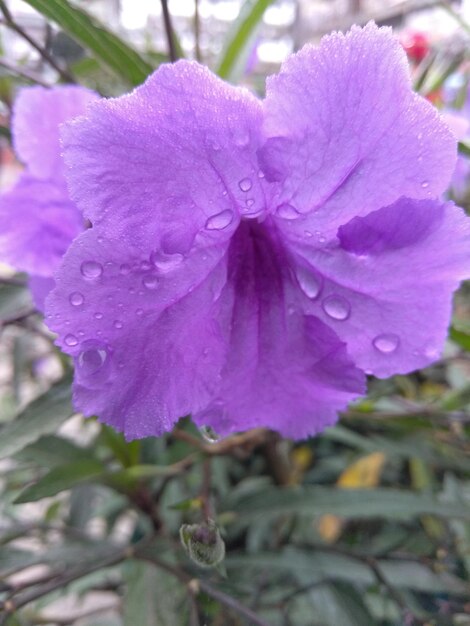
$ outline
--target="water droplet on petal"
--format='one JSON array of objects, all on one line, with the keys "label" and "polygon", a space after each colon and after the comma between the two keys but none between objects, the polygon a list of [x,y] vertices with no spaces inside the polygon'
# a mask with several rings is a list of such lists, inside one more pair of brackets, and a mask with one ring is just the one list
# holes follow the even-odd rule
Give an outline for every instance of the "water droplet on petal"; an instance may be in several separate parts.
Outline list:
[{"label": "water droplet on petal", "polygon": [[299,213],[296,208],[292,205],[287,203],[283,203],[278,207],[276,211],[278,216],[284,219],[289,220],[293,220],[299,217]]},{"label": "water droplet on petal", "polygon": [[252,186],[252,182],[250,178],[245,178],[240,181],[239,180],[239,185],[240,189],[244,192],[247,192],[251,190]]},{"label": "water droplet on petal", "polygon": [[142,271],[147,271],[151,269],[152,267],[151,263],[147,261],[142,261],[140,265]]},{"label": "water droplet on petal", "polygon": [[136,309],[136,315],[138,316],[142,316],[144,312],[145,311],[141,308],[137,308],[139,309]]},{"label": "water droplet on petal", "polygon": [[180,265],[184,259],[184,257],[181,253],[166,254],[160,251],[156,251],[151,254],[150,259],[153,264],[156,268],[162,272],[166,272],[170,271],[174,269]]},{"label": "water droplet on petal", "polygon": [[323,302],[322,306],[326,314],[331,318],[338,321],[343,321],[349,318],[351,309],[349,302],[341,296],[335,295],[328,296]]},{"label": "water droplet on petal", "polygon": [[86,261],[81,264],[81,272],[84,277],[90,279],[95,279],[101,276],[103,269],[101,264],[97,262],[93,261]]},{"label": "water droplet on petal", "polygon": [[421,187],[424,189],[428,188],[429,186],[429,181],[424,181],[421,183]]},{"label": "water droplet on petal", "polygon": [[76,360],[76,372],[78,381],[92,388],[101,384],[106,381],[109,376],[110,370],[110,362],[109,353],[105,345],[98,341],[94,340],[90,340],[82,343],[82,349]]},{"label": "water droplet on petal", "polygon": [[264,172],[261,170],[259,170],[258,173],[258,177],[259,179],[263,179],[265,176]]},{"label": "water droplet on petal", "polygon": [[70,295],[69,300],[72,306],[79,306],[83,304],[84,302],[84,296],[79,292],[74,292]]},{"label": "water droplet on petal", "polygon": [[113,326],[117,329],[122,329],[123,325],[124,324],[120,321],[119,320],[115,320]]},{"label": "water droplet on petal", "polygon": [[67,336],[66,334],[64,341],[66,345],[72,347],[77,345],[78,343],[78,339],[72,334],[68,334]]},{"label": "water droplet on petal", "polygon": [[131,271],[131,266],[127,264],[122,264],[120,267],[120,273],[123,275],[128,275]]},{"label": "water droplet on petal", "polygon": [[255,199],[251,198],[248,198],[245,202],[245,203],[248,208],[252,207],[255,203]]},{"label": "water droplet on petal", "polygon": [[311,238],[313,236],[312,232],[308,231],[309,230],[305,230],[304,233],[306,237]]},{"label": "water droplet on petal", "polygon": [[211,426],[203,426],[199,428],[199,431],[202,437],[206,442],[211,443],[217,443],[220,439],[220,437]]},{"label": "water droplet on petal", "polygon": [[320,293],[322,285],[321,280],[317,277],[313,271],[306,268],[301,267],[296,270],[296,274],[297,280],[302,290],[308,298],[314,299],[318,297]]},{"label": "water droplet on petal", "polygon": [[94,317],[99,320],[103,318],[103,313],[99,312],[95,312]]},{"label": "water droplet on petal", "polygon": [[228,227],[232,223],[233,219],[233,212],[230,210],[225,210],[221,212],[208,218],[205,225],[206,229],[211,230],[222,230]]},{"label": "water droplet on petal", "polygon": [[155,290],[157,287],[159,282],[157,277],[152,275],[147,275],[143,277],[142,283],[145,288],[149,290]]},{"label": "water droplet on petal", "polygon": [[395,334],[381,334],[375,337],[372,342],[374,347],[380,352],[384,354],[390,354],[396,351],[400,342],[399,337]]}]

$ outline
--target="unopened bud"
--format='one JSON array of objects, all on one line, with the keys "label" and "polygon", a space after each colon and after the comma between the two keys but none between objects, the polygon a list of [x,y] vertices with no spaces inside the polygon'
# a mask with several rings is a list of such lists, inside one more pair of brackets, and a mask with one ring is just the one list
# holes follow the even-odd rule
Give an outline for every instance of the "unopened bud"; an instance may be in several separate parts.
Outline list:
[{"label": "unopened bud", "polygon": [[180,539],[190,558],[199,566],[207,568],[216,566],[224,559],[225,553],[225,544],[214,521],[209,519],[205,523],[190,525],[182,525],[180,532]]}]

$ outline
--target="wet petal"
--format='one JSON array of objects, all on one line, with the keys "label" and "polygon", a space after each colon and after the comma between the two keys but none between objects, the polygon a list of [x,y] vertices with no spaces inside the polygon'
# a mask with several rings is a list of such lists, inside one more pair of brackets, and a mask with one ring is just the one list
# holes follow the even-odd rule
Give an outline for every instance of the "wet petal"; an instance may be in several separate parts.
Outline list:
[{"label": "wet petal", "polygon": [[56,277],[57,286],[48,298],[46,324],[59,335],[57,342],[63,351],[74,357],[75,366],[74,399],[76,407],[86,415],[98,414],[99,418],[132,438],[161,434],[170,429],[178,418],[206,405],[217,384],[225,350],[216,319],[220,305],[217,300],[226,272],[223,246],[213,246],[185,257],[178,255],[171,257],[151,248],[144,251],[125,240],[105,239],[92,228],[79,236],[71,246]]},{"label": "wet petal", "polygon": [[309,298],[304,289],[304,308],[307,312],[317,315],[334,330],[347,345],[348,351],[358,366],[381,377],[407,372],[426,366],[438,358],[442,349],[450,319],[452,295],[462,279],[470,277],[470,222],[462,210],[451,203],[442,204],[437,201],[416,201],[404,198],[392,205],[379,210],[363,218],[358,217],[339,230],[339,240],[322,249],[290,245],[294,266],[309,274],[320,286],[314,298]]},{"label": "wet petal", "polygon": [[260,103],[245,90],[233,87],[216,78],[208,69],[193,63],[182,61],[172,65],[164,65],[148,79],[146,83],[127,96],[98,102],[84,117],[67,127],[64,132],[65,157],[71,168],[69,176],[72,195],[93,224],[102,224],[115,235],[132,232],[134,241],[151,226],[162,247],[170,251],[183,253],[190,248],[199,233],[202,245],[212,245],[213,240],[227,240],[236,228],[241,216],[258,215],[265,210],[263,182],[259,177],[256,150],[259,146],[259,130],[262,112]]},{"label": "wet petal", "polygon": [[443,192],[451,176],[456,156],[456,141],[446,124],[440,118],[433,106],[412,91],[405,54],[389,29],[379,29],[372,23],[364,28],[353,27],[347,35],[336,33],[324,38],[319,47],[307,46],[286,61],[279,74],[268,79],[264,130],[269,139],[259,153],[260,162],[268,180],[278,186],[273,198],[274,208],[289,205],[299,213],[287,219],[299,218],[294,225],[282,220],[282,209],[278,224],[296,238],[303,239],[305,231],[318,232],[326,239],[334,237],[338,227],[358,215],[362,215],[392,203],[402,196],[421,199],[433,197]]},{"label": "wet petal", "polygon": [[220,327],[227,333],[227,361],[221,375],[220,389],[210,404],[192,417],[200,426],[209,425],[220,435],[255,427],[268,427],[290,437],[300,438],[317,433],[336,421],[338,411],[344,408],[348,402],[365,392],[365,378],[363,372],[357,369],[347,354],[345,345],[330,328],[316,317],[305,315],[296,305],[297,295],[285,262],[283,250],[272,236],[266,224],[262,228],[244,225],[236,234],[229,253],[229,273],[227,286],[222,293],[223,307]]}]

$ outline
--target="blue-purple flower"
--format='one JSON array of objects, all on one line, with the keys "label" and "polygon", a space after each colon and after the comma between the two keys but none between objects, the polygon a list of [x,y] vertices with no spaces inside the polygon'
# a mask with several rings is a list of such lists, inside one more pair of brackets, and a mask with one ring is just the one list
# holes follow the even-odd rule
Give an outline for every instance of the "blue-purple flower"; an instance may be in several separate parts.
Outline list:
[{"label": "blue-purple flower", "polygon": [[279,74],[268,79],[266,100],[260,101],[246,90],[227,85],[199,64],[183,61],[162,67],[131,94],[91,105],[85,115],[65,127],[63,138],[71,195],[93,225],[72,243],[55,278],[57,283],[47,302],[47,324],[58,333],[58,345],[75,359],[74,401],[86,415],[94,414],[132,438],[167,432],[179,417],[191,413],[197,424],[210,426],[221,435],[262,425],[299,439],[334,423],[338,410],[365,392],[366,372],[382,377],[423,367],[438,359],[450,320],[452,292],[469,273],[470,225],[461,208],[437,199],[447,186],[456,158],[456,141],[431,104],[412,92],[405,55],[390,31],[370,24],[363,29],[355,27],[345,36],[337,33],[323,39],[320,47],[307,46],[285,62]]},{"label": "blue-purple flower", "polygon": [[87,104],[96,99],[96,95],[84,88],[73,86],[61,86],[50,89],[39,87],[22,88],[14,104],[12,129],[14,146],[17,156],[25,164],[25,170],[13,188],[0,196],[0,259],[18,269],[30,273],[30,286],[36,305],[43,311],[45,297],[54,285],[52,276],[68,246],[76,235],[83,230],[83,216],[69,197],[64,176],[64,169],[59,138],[59,125],[84,112]]}]

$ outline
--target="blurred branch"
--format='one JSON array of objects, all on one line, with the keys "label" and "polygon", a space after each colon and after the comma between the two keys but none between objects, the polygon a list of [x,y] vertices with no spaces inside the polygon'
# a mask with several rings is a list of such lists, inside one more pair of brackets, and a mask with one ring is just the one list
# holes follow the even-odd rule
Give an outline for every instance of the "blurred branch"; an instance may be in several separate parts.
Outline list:
[{"label": "blurred branch", "polygon": [[178,58],[175,42],[174,33],[172,25],[171,18],[168,6],[168,0],[161,0],[162,11],[163,15],[164,27],[166,35],[167,40],[168,50],[169,57],[171,62],[175,62]]},{"label": "blurred branch", "polygon": [[198,62],[201,62],[200,34],[200,21],[199,4],[199,0],[194,0],[195,4],[194,21],[194,26],[195,48],[195,57]]},{"label": "blurred branch", "polygon": [[423,417],[447,426],[452,421],[464,424],[470,424],[470,413],[464,410],[460,411],[447,411],[443,410],[438,407],[428,407],[418,408],[408,408],[404,407],[402,411],[363,411],[351,409],[341,414],[341,418],[352,419],[390,420],[395,419],[402,419],[408,417]]},{"label": "blurred branch", "polygon": [[[45,81],[43,79],[40,74],[26,68],[14,64],[4,58],[0,58],[0,66],[4,68],[14,75],[20,76],[28,80],[43,86],[46,87],[50,87],[51,85]],[[2,284],[4,281],[2,278]]]},{"label": "blurred branch", "polygon": [[38,52],[42,59],[51,65],[58,73],[62,80],[73,83],[76,82],[72,74],[66,69],[62,68],[48,51],[25,31],[20,25],[16,23],[4,0],[0,0],[0,10],[4,17],[4,24],[24,39]]}]

